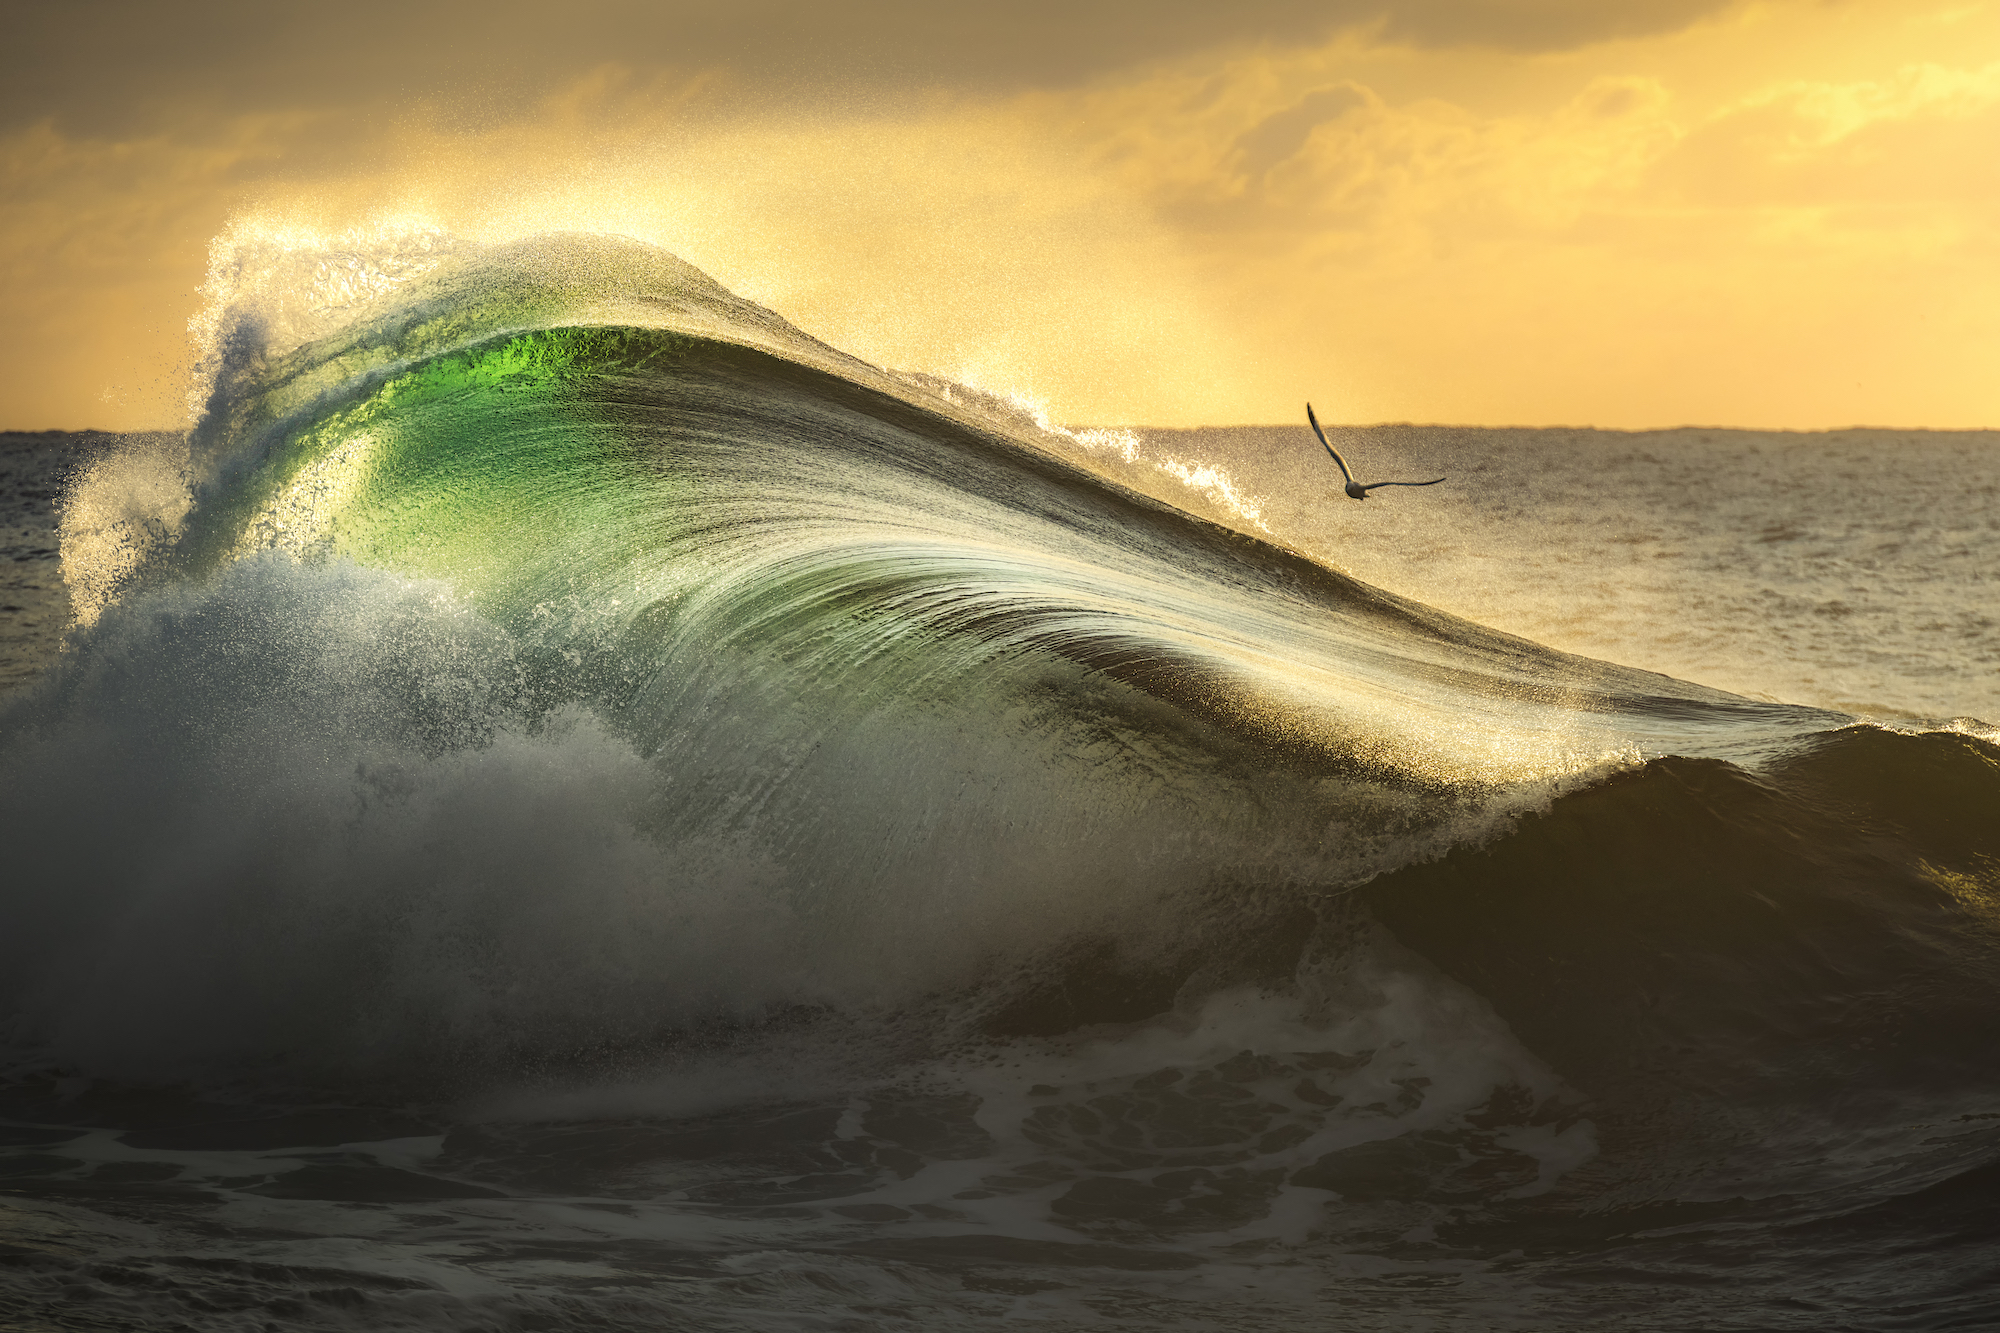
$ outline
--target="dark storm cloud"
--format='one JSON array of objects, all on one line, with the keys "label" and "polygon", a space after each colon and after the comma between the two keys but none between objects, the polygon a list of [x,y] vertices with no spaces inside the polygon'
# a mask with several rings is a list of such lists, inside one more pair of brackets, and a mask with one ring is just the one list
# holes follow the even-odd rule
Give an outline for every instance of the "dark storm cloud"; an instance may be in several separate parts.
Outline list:
[{"label": "dark storm cloud", "polygon": [[509,0],[481,6],[376,0],[306,6],[230,0],[167,6],[154,0],[76,0],[16,7],[0,50],[0,120],[12,127],[51,116],[67,132],[121,134],[194,114],[402,104],[414,99],[457,99],[474,115],[534,95],[606,62],[670,74],[724,68],[760,96],[813,95],[836,89],[876,93],[914,86],[1010,88],[1069,84],[1109,70],[1214,48],[1318,42],[1343,29],[1369,28],[1388,40],[1426,46],[1478,45],[1517,50],[1547,50],[1680,27],[1734,0],[1090,0],[1023,0],[978,4],[912,0],[870,0],[842,5],[783,0],[701,1],[585,0],[565,6]]}]

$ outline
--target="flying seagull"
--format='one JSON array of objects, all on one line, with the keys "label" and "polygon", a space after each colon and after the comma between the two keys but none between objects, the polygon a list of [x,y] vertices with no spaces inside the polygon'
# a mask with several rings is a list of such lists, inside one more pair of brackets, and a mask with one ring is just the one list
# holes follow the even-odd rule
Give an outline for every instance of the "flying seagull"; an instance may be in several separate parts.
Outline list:
[{"label": "flying seagull", "polygon": [[1356,500],[1366,500],[1368,491],[1384,486],[1423,486],[1434,485],[1446,479],[1442,477],[1428,481],[1385,481],[1363,485],[1357,482],[1345,461],[1328,440],[1308,403],[1307,408],[1308,420],[1316,436],[1339,467],[1345,479],[1345,495]]}]

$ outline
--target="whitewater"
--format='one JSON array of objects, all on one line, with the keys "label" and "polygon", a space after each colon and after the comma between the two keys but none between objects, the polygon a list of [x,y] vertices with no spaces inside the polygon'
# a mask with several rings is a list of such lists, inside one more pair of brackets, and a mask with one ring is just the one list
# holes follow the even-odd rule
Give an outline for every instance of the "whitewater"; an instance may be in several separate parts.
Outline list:
[{"label": "whitewater", "polygon": [[[0,1315],[29,1327],[934,1328],[1963,1328],[1993,1323],[2000,1238],[2000,765],[1993,438],[1351,429],[1362,467],[1436,466],[1447,487],[1347,505],[1305,428],[1118,432],[1060,427],[1021,402],[851,358],[640,241],[568,234],[488,246],[425,233],[362,245],[241,244],[213,276],[193,430],[51,446],[13,436],[1,461],[15,543],[0,723]],[[1927,490],[1884,503],[1862,484],[1881,449],[1925,450]]]}]

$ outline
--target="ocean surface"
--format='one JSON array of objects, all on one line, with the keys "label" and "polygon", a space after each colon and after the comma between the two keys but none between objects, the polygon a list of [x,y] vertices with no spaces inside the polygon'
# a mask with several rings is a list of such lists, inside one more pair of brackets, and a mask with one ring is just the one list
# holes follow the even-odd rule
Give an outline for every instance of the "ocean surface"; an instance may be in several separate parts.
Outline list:
[{"label": "ocean surface", "polygon": [[0,1326],[25,1329],[586,1329],[1896,1330],[2000,1327],[2000,434],[1334,428],[1362,477],[1447,475],[1445,485],[1348,501],[1303,422],[1192,431],[1061,428],[1026,403],[860,363],[637,241],[559,235],[494,247],[430,237],[363,250],[244,249],[215,277],[191,433],[0,436]]}]

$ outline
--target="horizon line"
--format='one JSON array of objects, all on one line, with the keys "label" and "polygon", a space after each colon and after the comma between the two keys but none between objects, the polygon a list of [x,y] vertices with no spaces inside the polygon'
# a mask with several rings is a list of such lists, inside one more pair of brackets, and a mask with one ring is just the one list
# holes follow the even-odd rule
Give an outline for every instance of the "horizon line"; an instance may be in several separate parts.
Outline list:
[{"label": "horizon line", "polygon": [[[1400,420],[1367,422],[1325,422],[1343,429],[1391,429],[1522,431],[1568,431],[1634,435],[1705,431],[1753,434],[1833,434],[1868,431],[1919,434],[1961,434],[2000,433],[2000,425],[1974,426],[1908,426],[1858,423],[1840,426],[1809,427],[1787,426],[1751,426],[1687,423],[1669,426],[1604,426],[1569,423],[1486,423]],[[1150,425],[1138,423],[1060,422],[1062,429],[1075,431],[1116,430],[1191,432],[1213,430],[1288,429],[1297,424],[1290,421],[1271,422],[1221,422],[1187,426]],[[161,425],[115,429],[88,427],[0,428],[0,436],[108,436],[186,433],[193,427]]]}]

